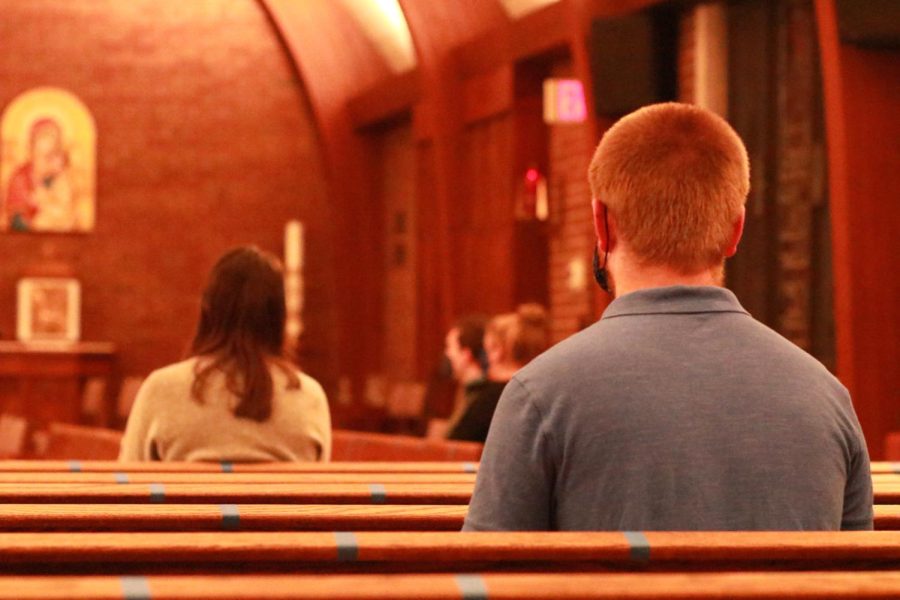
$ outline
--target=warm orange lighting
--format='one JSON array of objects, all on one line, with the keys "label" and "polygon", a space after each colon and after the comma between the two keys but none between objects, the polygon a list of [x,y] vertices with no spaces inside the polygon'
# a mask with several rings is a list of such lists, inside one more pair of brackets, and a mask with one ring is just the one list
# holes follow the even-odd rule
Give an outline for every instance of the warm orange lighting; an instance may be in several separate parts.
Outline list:
[{"label": "warm orange lighting", "polygon": [[548,5],[556,3],[559,0],[501,0],[502,5],[509,16],[514,19],[521,17],[538,10]]},{"label": "warm orange lighting", "polygon": [[411,35],[405,17],[397,0],[341,0],[344,6],[357,22],[385,59],[392,71],[399,73],[407,71],[415,67],[417,61]]}]

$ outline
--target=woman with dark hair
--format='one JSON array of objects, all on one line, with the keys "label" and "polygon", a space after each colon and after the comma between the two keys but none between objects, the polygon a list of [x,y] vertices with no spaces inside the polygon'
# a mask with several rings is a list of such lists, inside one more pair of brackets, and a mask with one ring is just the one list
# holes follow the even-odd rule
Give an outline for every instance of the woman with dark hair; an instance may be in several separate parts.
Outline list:
[{"label": "woman with dark hair", "polygon": [[181,461],[326,461],[330,459],[331,443],[330,415],[325,395],[317,381],[297,370],[285,357],[284,346],[285,303],[283,278],[278,260],[254,247],[239,247],[223,255],[214,267],[202,299],[200,318],[188,359],[153,372],[139,389],[123,438],[119,457],[121,461],[146,460]]}]

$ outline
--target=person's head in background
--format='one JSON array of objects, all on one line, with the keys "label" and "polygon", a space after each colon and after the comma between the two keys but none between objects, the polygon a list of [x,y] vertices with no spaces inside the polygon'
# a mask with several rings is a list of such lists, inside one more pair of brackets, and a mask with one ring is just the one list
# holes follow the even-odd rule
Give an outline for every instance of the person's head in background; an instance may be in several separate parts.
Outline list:
[{"label": "person's head in background", "polygon": [[495,381],[508,381],[521,368],[549,347],[549,326],[546,311],[541,305],[535,303],[521,304],[515,312],[498,315],[490,321],[485,329],[484,343],[489,365],[488,378]]},{"label": "person's head in background", "polygon": [[272,365],[281,366],[288,378],[290,387],[299,386],[299,380],[293,370],[287,367],[284,332],[286,313],[282,268],[276,257],[253,246],[242,246],[229,251],[220,258],[213,268],[202,298],[199,323],[190,350],[191,355],[209,359],[199,362],[192,392],[195,399],[202,403],[206,378],[217,369],[225,373],[227,389],[239,400],[233,410],[236,416],[261,421],[268,420],[272,409],[273,381],[269,370]]},{"label": "person's head in background", "polygon": [[486,368],[483,342],[485,325],[488,319],[482,315],[474,314],[461,317],[449,331],[445,338],[445,348],[444,353],[450,365],[454,378],[464,384],[484,378]]},{"label": "person's head in background", "polygon": [[623,118],[607,131],[596,149],[588,171],[600,263],[606,263],[613,295],[620,295],[643,288],[670,285],[722,285],[725,260],[735,254],[744,225],[744,207],[749,189],[749,162],[743,142],[724,119],[707,110],[688,104],[666,103],[645,107]]}]

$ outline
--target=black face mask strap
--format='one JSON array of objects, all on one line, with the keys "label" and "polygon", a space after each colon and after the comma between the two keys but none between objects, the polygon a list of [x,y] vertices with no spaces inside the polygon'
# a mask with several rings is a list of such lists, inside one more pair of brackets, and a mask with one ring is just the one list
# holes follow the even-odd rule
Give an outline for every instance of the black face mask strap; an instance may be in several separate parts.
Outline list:
[{"label": "black face mask strap", "polygon": [[[604,253],[603,265],[600,265],[599,258],[599,254],[596,243],[594,249],[592,264],[594,276],[598,284],[605,292],[610,293],[608,278],[606,267],[609,253],[607,249]],[[608,248],[609,240],[609,234],[607,208],[604,204],[604,229]]]}]

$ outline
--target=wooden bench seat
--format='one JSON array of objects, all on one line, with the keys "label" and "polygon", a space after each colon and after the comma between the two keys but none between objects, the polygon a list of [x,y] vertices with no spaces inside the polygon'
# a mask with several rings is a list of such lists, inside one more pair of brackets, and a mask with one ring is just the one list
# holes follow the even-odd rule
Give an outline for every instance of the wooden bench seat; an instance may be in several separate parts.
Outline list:
[{"label": "wooden bench seat", "polygon": [[0,504],[0,532],[25,531],[217,531],[238,529],[248,531],[342,531],[369,530],[460,531],[467,509],[466,505],[436,505],[270,504],[263,505],[241,504]]},{"label": "wooden bench seat", "polygon": [[[476,472],[478,464],[474,461],[414,461],[337,461],[325,463],[294,463],[286,462],[264,463],[239,463],[157,462],[133,462],[121,463],[116,461],[86,460],[0,460],[0,472],[33,471],[46,471],[69,472],[74,470],[88,472],[146,471],[151,472],[220,472],[224,470],[239,472],[427,472]],[[871,463],[872,474],[900,474],[900,462],[878,461]]]},{"label": "wooden bench seat", "polygon": [[889,530],[900,531],[900,505],[874,505],[874,527],[878,530]]},{"label": "wooden bench seat", "polygon": [[876,461],[871,463],[871,471],[873,474],[878,473],[891,473],[900,474],[900,461]]},{"label": "wooden bench seat", "polygon": [[[245,503],[385,503],[428,504],[468,504],[475,483],[392,483],[388,475],[384,482],[374,478],[368,483],[267,483],[263,484],[235,483],[0,483],[0,503],[137,503],[152,502],[205,503],[234,502]],[[900,484],[891,483],[883,484],[876,483],[874,489],[875,504],[900,504]]]},{"label": "wooden bench seat", "polygon": [[[324,482],[333,483],[350,483],[382,481],[428,483],[474,483],[477,473],[455,472],[419,472],[397,471],[361,472],[329,471],[301,472],[269,472],[173,471],[151,472],[141,470],[131,471],[122,469],[117,471],[59,472],[53,471],[0,471],[0,483],[76,483],[165,482],[254,483],[277,483],[281,482],[302,483]],[[873,483],[879,486],[900,485],[900,474],[872,474]]]},{"label": "wooden bench seat", "polygon": [[[444,505],[400,504],[394,505],[330,504],[27,504],[0,504],[0,532],[19,531],[171,531],[240,530],[247,531],[270,530],[296,530],[335,531],[374,530],[459,531],[468,509],[466,505]],[[875,505],[875,529],[900,531],[900,505],[883,506]]]},{"label": "wooden bench seat", "polygon": [[900,484],[894,483],[882,484],[875,482],[873,486],[874,490],[874,504],[900,504]]},{"label": "wooden bench seat", "polygon": [[44,461],[38,460],[0,460],[0,473],[15,472],[169,472],[191,473],[198,472],[218,473],[223,472],[246,473],[375,473],[385,472],[436,473],[476,473],[478,462],[444,462],[436,461],[414,462],[357,462],[298,463],[294,462],[251,463],[213,462],[127,462],[87,460]]},{"label": "wooden bench seat", "polygon": [[253,598],[262,600],[319,599],[369,600],[406,597],[426,600],[523,599],[573,599],[604,598],[655,599],[661,598],[700,599],[714,598],[757,599],[788,599],[799,598],[844,599],[848,598],[885,599],[900,597],[900,571],[867,571],[860,572],[647,573],[592,573],[540,574],[530,573],[359,575],[334,575],[327,577],[312,575],[179,575],[140,577],[91,576],[75,577],[0,577],[0,599],[33,600],[129,600],[149,598],[156,600],[207,600],[211,598]]},{"label": "wooden bench seat", "polygon": [[326,504],[468,504],[473,490],[473,483],[355,483],[341,484],[319,483],[275,483],[258,485],[235,483],[214,484],[210,483],[128,483],[120,484],[36,483],[24,484],[0,483],[0,506],[6,503],[167,503]]},{"label": "wooden bench seat", "polygon": [[0,484],[19,483],[93,484],[98,483],[114,484],[129,483],[164,483],[257,484],[286,483],[299,484],[329,483],[417,483],[421,484],[442,483],[465,483],[473,485],[477,474],[457,472],[435,473],[385,472],[378,473],[316,472],[273,473],[169,472],[118,472],[83,472],[79,473],[51,472],[0,472]]},{"label": "wooden bench seat", "polygon": [[546,571],[670,570],[691,571],[713,570],[808,569],[834,570],[891,568],[900,564],[900,537],[891,532],[609,532],[530,532],[508,533],[410,532],[243,532],[145,533],[139,536],[127,533],[8,533],[0,546],[0,571],[7,573],[142,573],[224,571],[259,572],[449,572],[487,570]]},{"label": "wooden bench seat", "polygon": [[[474,483],[477,473],[451,472],[417,473],[404,471],[398,472],[300,472],[267,473],[263,472],[171,472],[122,471],[66,472],[48,472],[42,471],[0,472],[0,484],[7,483],[192,483],[400,483]],[[900,474],[872,474],[874,486],[881,488],[900,487]]]}]

